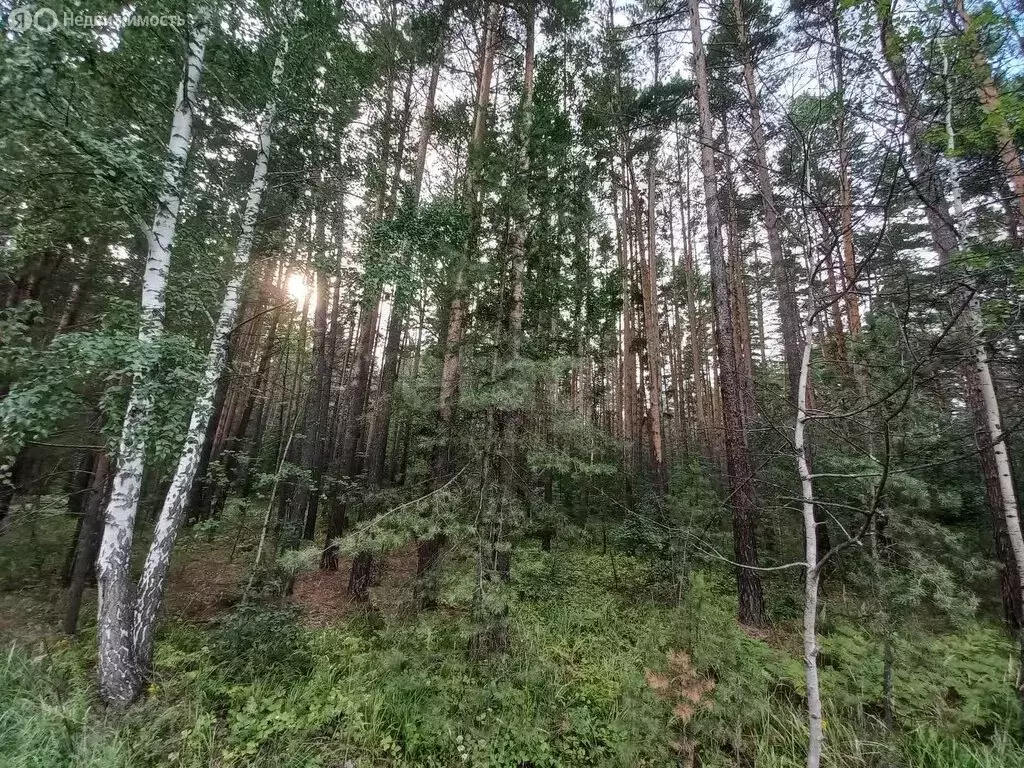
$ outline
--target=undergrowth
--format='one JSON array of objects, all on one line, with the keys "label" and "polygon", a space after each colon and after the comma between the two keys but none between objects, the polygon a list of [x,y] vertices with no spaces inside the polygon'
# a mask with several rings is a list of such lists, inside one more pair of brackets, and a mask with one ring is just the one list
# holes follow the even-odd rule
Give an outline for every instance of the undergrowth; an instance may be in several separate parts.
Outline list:
[{"label": "undergrowth", "polygon": [[[4,768],[192,766],[259,766],[267,768],[386,766],[447,766],[553,768],[564,766],[801,766],[804,754],[803,673],[796,625],[783,620],[769,633],[751,636],[737,627],[731,587],[724,573],[691,573],[678,606],[650,602],[650,570],[643,560],[617,556],[614,570],[608,557],[584,551],[551,555],[526,550],[518,554],[510,612],[512,644],[507,654],[470,662],[466,647],[473,628],[458,598],[459,574],[453,574],[447,602],[434,613],[388,622],[369,616],[326,631],[304,628],[295,610],[249,604],[206,628],[177,623],[161,635],[154,678],[144,701],[123,715],[105,712],[94,695],[92,638],[45,648],[10,645],[0,665],[0,763]],[[1017,726],[1010,647],[998,628],[980,623],[939,631],[910,623],[896,641],[894,691],[897,727],[890,732],[880,724],[883,649],[856,617],[857,604],[833,600],[822,622],[822,681],[827,710],[825,765],[847,768],[998,768],[1024,766],[1024,754],[1009,736]]]}]

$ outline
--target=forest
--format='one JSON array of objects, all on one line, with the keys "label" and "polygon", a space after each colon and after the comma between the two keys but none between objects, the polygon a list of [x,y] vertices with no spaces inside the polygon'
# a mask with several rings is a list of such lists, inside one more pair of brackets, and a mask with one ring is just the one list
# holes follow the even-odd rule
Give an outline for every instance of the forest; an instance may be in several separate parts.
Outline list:
[{"label": "forest", "polygon": [[360,768],[393,767],[1024,768],[1024,539],[1017,485],[1024,442],[1024,0],[47,0],[0,3],[0,764],[6,768]]}]

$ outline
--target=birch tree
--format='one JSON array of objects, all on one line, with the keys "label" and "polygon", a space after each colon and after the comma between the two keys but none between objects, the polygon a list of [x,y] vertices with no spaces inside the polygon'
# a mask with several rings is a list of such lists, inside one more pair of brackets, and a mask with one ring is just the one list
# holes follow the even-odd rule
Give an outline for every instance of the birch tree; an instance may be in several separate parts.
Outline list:
[{"label": "birch tree", "polygon": [[[897,105],[902,113],[904,130],[907,136],[911,161],[915,175],[913,182],[924,205],[932,242],[941,270],[948,274],[957,271],[951,311],[957,319],[963,342],[968,350],[967,382],[981,397],[968,399],[976,410],[975,420],[987,428],[988,444],[981,447],[981,453],[988,452],[997,477],[986,479],[997,488],[1001,515],[1006,529],[1010,555],[1017,570],[1018,588],[1024,605],[1024,542],[1015,487],[1003,428],[1001,410],[985,340],[980,298],[972,279],[961,266],[961,246],[957,223],[962,207],[958,183],[951,184],[957,218],[952,214],[943,188],[936,158],[925,140],[926,125],[918,110],[907,70],[903,44],[893,24],[893,8],[890,0],[877,0],[876,7],[881,45],[892,79]],[[1024,658],[1024,634],[1017,638]],[[1018,692],[1024,701],[1024,687],[1018,681]]]},{"label": "birch tree", "polygon": [[135,522],[145,467],[145,425],[154,405],[149,389],[157,347],[163,328],[167,279],[182,196],[182,183],[193,137],[194,106],[203,69],[206,44],[209,34],[209,21],[203,8],[195,17],[188,41],[188,53],[183,76],[178,88],[156,214],[147,236],[148,248],[142,290],[138,336],[138,353],[128,405],[125,413],[111,495],[105,514],[105,524],[98,560],[99,600],[99,671],[101,694],[107,702],[125,706],[138,696],[142,683],[134,657],[133,638],[133,596],[129,570]]},{"label": "birch tree", "polygon": [[816,623],[821,566],[819,562],[822,554],[818,550],[817,520],[813,478],[807,440],[807,426],[810,419],[808,399],[809,381],[814,333],[814,321],[813,304],[809,303],[803,337],[803,345],[797,394],[797,411],[793,442],[801,491],[801,507],[804,532],[804,563],[803,658],[805,669],[806,697],[808,721],[808,746],[806,762],[807,768],[820,768],[823,740],[822,707],[817,664],[818,653]]},{"label": "birch tree", "polygon": [[233,259],[233,268],[210,344],[205,368],[177,468],[164,501],[139,585],[133,634],[136,662],[142,674],[148,673],[151,660],[153,635],[157,615],[165,588],[170,558],[196,472],[200,451],[209,428],[217,386],[224,369],[228,345],[238,312],[240,294],[250,258],[257,219],[266,187],[272,137],[277,108],[277,100],[288,49],[288,29],[286,20],[271,76],[270,96],[260,120],[257,155],[242,217],[242,228]]}]

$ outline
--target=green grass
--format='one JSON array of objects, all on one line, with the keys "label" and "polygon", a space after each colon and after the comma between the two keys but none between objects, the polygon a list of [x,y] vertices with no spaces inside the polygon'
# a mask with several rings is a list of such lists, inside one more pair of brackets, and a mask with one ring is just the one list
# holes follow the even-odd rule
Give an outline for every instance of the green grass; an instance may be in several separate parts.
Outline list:
[{"label": "green grass", "polygon": [[[276,768],[363,766],[471,766],[476,767],[679,766],[696,752],[703,766],[802,766],[806,735],[797,625],[783,621],[766,637],[750,637],[737,627],[730,579],[723,573],[695,572],[678,608],[650,599],[651,569],[641,560],[618,556],[613,574],[608,557],[581,549],[552,556],[533,550],[517,551],[515,579],[508,593],[511,645],[509,653],[474,663],[466,654],[473,628],[465,605],[471,582],[467,568],[451,567],[441,609],[428,615],[386,620],[371,615],[328,630],[304,629],[294,612],[256,606],[227,615],[210,627],[173,623],[160,634],[155,677],[145,700],[123,716],[105,712],[95,696],[91,632],[75,643],[9,644],[0,664],[0,764],[6,768],[40,767],[253,766]],[[824,619],[822,680],[826,704],[826,765],[844,768],[987,768],[1024,766],[1024,753],[1007,736],[1018,727],[1012,687],[1012,649],[997,627],[979,623],[940,632],[910,621],[896,642],[896,731],[880,727],[882,648],[854,617],[860,606],[832,597]],[[696,691],[697,704],[677,718],[672,707],[690,702],[685,691]]]}]

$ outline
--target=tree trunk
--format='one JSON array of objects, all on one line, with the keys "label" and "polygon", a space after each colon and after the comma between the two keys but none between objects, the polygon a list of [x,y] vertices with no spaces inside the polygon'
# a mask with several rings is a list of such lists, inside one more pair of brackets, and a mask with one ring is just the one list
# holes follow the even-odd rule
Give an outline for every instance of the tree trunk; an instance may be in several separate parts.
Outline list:
[{"label": "tree trunk", "polygon": [[[428,486],[431,491],[437,490],[450,480],[451,460],[456,440],[455,426],[461,365],[461,346],[467,318],[466,269],[476,258],[480,225],[479,184],[495,56],[502,8],[493,2],[489,7],[485,24],[483,49],[480,63],[473,129],[469,146],[465,196],[465,204],[469,217],[469,234],[463,253],[457,255],[451,281],[452,300],[449,307],[446,333],[442,341],[443,354],[440,387],[436,412],[438,436],[430,463]],[[434,599],[425,595],[437,563],[443,540],[440,535],[420,542],[418,552],[418,601],[423,605]]]},{"label": "tree trunk", "polygon": [[719,363],[728,483],[733,517],[733,531],[738,585],[740,622],[754,626],[762,626],[766,620],[763,592],[758,566],[753,479],[743,427],[741,394],[734,352],[734,331],[729,303],[729,285],[722,239],[722,222],[719,204],[713,141],[713,129],[706,58],[700,23],[700,0],[689,0],[689,4],[701,146],[701,161],[708,228],[708,252],[711,269],[712,292],[715,309],[716,335]]},{"label": "tree trunk", "polygon": [[690,330],[691,362],[694,380],[693,388],[694,406],[696,417],[696,436],[706,452],[710,453],[711,443],[708,431],[708,416],[705,398],[706,385],[703,370],[702,331],[696,307],[696,280],[697,274],[693,258],[692,234],[690,228],[692,219],[690,208],[690,159],[688,145],[686,145],[686,181],[684,190],[682,163],[677,142],[676,152],[678,183],[683,229],[683,256],[687,309],[687,323]]},{"label": "tree trunk", "polygon": [[130,571],[130,556],[145,460],[144,423],[152,409],[152,396],[150,392],[151,361],[162,333],[167,276],[181,198],[182,183],[192,138],[193,108],[203,67],[205,48],[209,28],[200,10],[188,42],[188,58],[183,79],[179,84],[157,210],[148,238],[148,252],[143,283],[138,336],[139,353],[143,359],[136,363],[131,392],[123,423],[118,458],[99,556],[99,675],[101,696],[106,702],[118,706],[127,706],[140,695],[143,682],[135,656],[133,594]]},{"label": "tree trunk", "polygon": [[[225,458],[224,466],[225,476],[224,487],[218,489],[212,505],[212,512],[215,516],[219,514],[231,489],[242,490],[239,484],[239,461],[237,453],[241,450],[258,403],[263,396],[263,388],[266,381],[277,342],[277,330],[283,308],[279,306],[272,314],[263,348],[257,365],[253,382],[249,390],[241,413],[234,434],[227,439],[224,450]],[[252,460],[258,456],[258,451],[261,440],[261,418],[257,418],[255,432],[251,447]],[[253,471],[253,461],[249,461],[246,470],[250,477]]]},{"label": "tree trunk", "polygon": [[82,522],[78,537],[68,586],[66,606],[63,621],[63,631],[69,635],[76,635],[82,599],[89,577],[95,565],[103,527],[103,511],[110,488],[110,460],[105,452],[99,452],[93,465],[91,478],[81,510]]},{"label": "tree trunk", "polygon": [[839,196],[841,236],[842,240],[843,288],[848,318],[848,331],[855,339],[861,332],[860,300],[856,285],[857,279],[856,257],[853,237],[851,159],[847,126],[845,67],[840,26],[841,6],[837,3],[832,10],[833,66],[835,81],[835,88],[839,106],[836,122],[839,162]]},{"label": "tree trunk", "polygon": [[[411,287],[401,280],[396,286],[388,324],[383,363],[378,387],[372,431],[368,439],[367,471],[370,484],[378,484],[383,480],[395,386],[397,381],[400,359],[402,337],[409,308]],[[411,190],[413,206],[417,205],[419,201],[430,138],[433,132],[435,102],[440,73],[445,60],[445,34],[443,28],[436,42],[436,52],[430,75],[421,126]]]},{"label": "tree trunk", "polygon": [[800,357],[799,313],[792,265],[782,246],[779,217],[769,172],[766,142],[762,123],[760,101],[757,91],[755,66],[747,37],[747,25],[743,16],[741,0],[733,0],[733,6],[743,58],[743,75],[751,121],[751,137],[757,169],[757,187],[762,203],[771,264],[779,300],[779,313],[784,356],[786,364],[789,399],[791,403],[796,404],[798,394],[796,389],[799,379]]},{"label": "tree trunk", "polygon": [[[321,426],[325,420],[322,409],[329,407],[329,395],[331,372],[327,334],[328,290],[328,269],[314,258],[314,272],[316,284],[316,304],[314,310],[312,354],[310,358],[308,383],[303,410],[303,434],[301,466],[309,481],[303,475],[295,484],[288,518],[294,521],[302,521],[302,539],[310,542],[314,539],[322,472],[322,458],[326,435],[322,433]],[[327,210],[324,192],[325,183],[321,178],[318,182],[320,190],[314,239],[314,247],[318,255],[324,251]]]},{"label": "tree trunk", "polygon": [[636,421],[638,410],[636,403],[637,386],[633,321],[633,302],[631,264],[628,246],[628,228],[625,223],[628,215],[624,189],[622,195],[622,210],[620,211],[618,194],[613,191],[613,206],[616,229],[618,264],[621,277],[621,360],[619,385],[621,390],[622,431],[625,471],[627,475],[627,487],[631,482],[628,478],[636,469]]},{"label": "tree trunk", "polygon": [[[960,333],[971,354],[968,393],[974,387],[980,396],[972,403],[977,410],[971,415],[977,425],[985,424],[989,441],[989,459],[995,469],[1000,499],[999,512],[1005,523],[1009,555],[1016,570],[1018,581],[1015,586],[1024,605],[1024,538],[1019,517],[1016,492],[1002,426],[999,402],[984,341],[980,302],[969,275],[956,275],[957,286],[953,294],[953,311],[959,318]],[[925,138],[927,127],[916,109],[900,40],[893,29],[891,0],[875,0],[882,48],[891,74],[896,100],[902,112],[915,176],[916,190],[924,205],[932,241],[942,270],[947,273],[959,267],[959,237],[939,180],[937,162]],[[952,189],[957,220],[962,221],[962,200],[954,161]],[[1024,687],[1019,679],[1017,692],[1024,705]],[[1024,657],[1024,638],[1018,631],[1018,641]],[[948,123],[948,142],[953,145],[954,136]],[[994,488],[986,495],[994,500]]]},{"label": "tree trunk", "polygon": [[225,365],[228,346],[237,315],[241,291],[250,257],[257,218],[267,184],[267,174],[271,149],[271,139],[276,111],[276,95],[282,79],[285,59],[288,49],[288,37],[282,35],[271,78],[269,99],[260,122],[261,129],[255,166],[242,218],[242,228],[233,259],[233,273],[228,284],[211,340],[202,382],[197,393],[189,426],[176,470],[162,507],[140,580],[135,608],[133,639],[135,659],[141,677],[149,675],[156,618],[165,590],[170,559],[198,462],[199,451],[209,429],[215,393]]},{"label": "tree trunk", "polygon": [[1001,106],[1001,94],[992,76],[991,68],[979,41],[976,25],[965,7],[964,0],[953,0],[956,13],[965,25],[961,35],[966,39],[976,77],[978,81],[977,90],[979,102],[995,131],[999,158],[1014,194],[1020,214],[1024,217],[1024,169],[1011,126],[1008,122]]},{"label": "tree trunk", "polygon": [[809,735],[806,768],[820,768],[823,740],[822,707],[817,664],[818,648],[816,638],[816,625],[819,579],[819,563],[816,505],[806,437],[806,427],[809,421],[807,391],[813,339],[812,307],[808,307],[808,319],[804,331],[804,347],[801,362],[794,441],[798,473],[801,485],[805,551],[805,583],[803,629],[803,643]]}]

